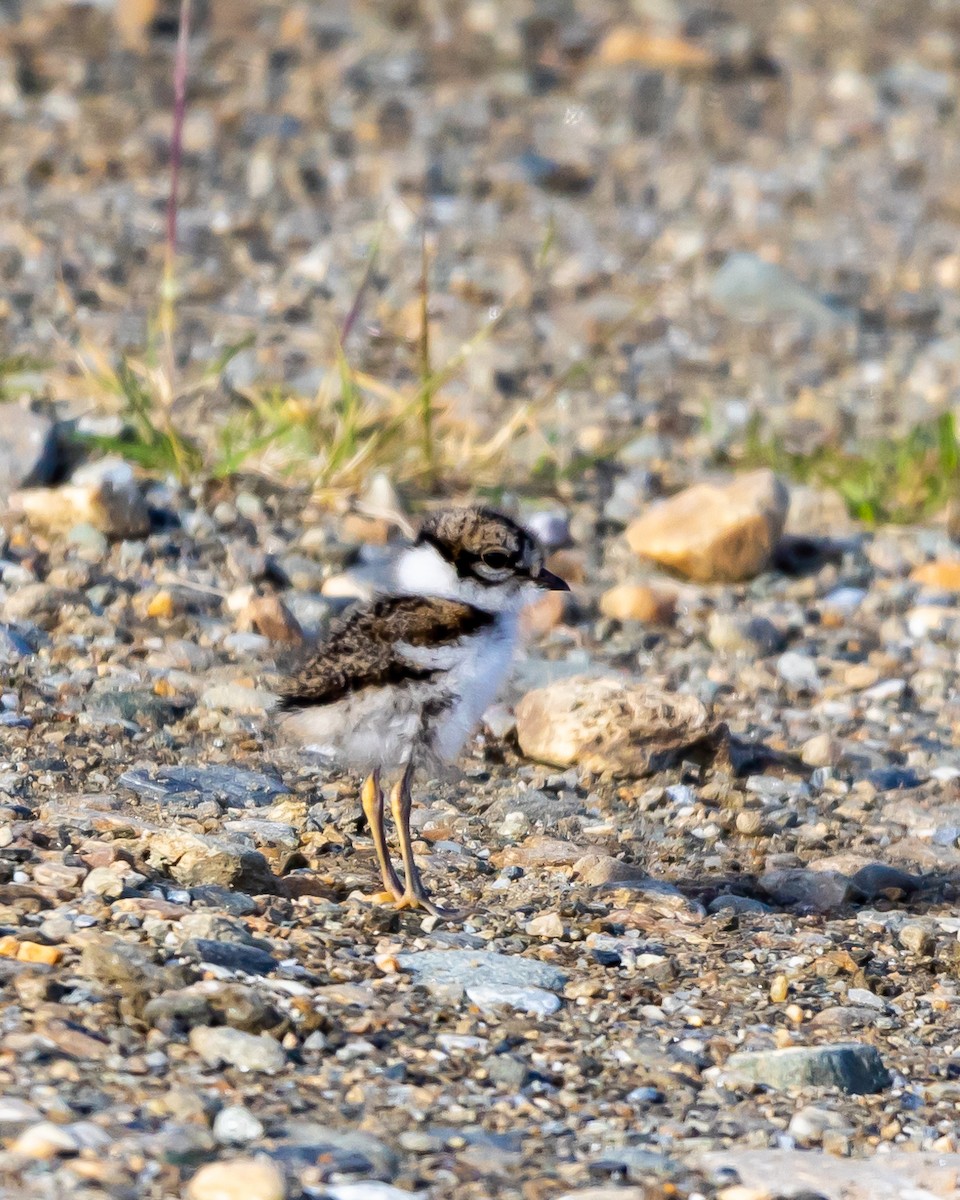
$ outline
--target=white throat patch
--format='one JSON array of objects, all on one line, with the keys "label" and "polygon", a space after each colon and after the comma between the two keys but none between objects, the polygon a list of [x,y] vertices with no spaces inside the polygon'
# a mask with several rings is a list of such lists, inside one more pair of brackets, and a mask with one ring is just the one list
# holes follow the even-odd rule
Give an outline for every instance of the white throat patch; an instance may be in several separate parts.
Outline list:
[{"label": "white throat patch", "polygon": [[462,589],[455,569],[429,543],[405,549],[398,558],[395,565],[395,579],[398,590],[404,594],[433,596],[448,599],[460,599]]}]

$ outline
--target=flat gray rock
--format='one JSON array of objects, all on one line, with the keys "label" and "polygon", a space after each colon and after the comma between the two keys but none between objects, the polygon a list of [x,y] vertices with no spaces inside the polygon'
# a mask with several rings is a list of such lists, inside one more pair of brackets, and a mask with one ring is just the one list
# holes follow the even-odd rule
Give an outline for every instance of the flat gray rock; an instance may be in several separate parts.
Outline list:
[{"label": "flat gray rock", "polygon": [[873,1046],[857,1043],[845,1043],[813,1047],[794,1047],[778,1050],[736,1053],[730,1056],[725,1065],[725,1072],[732,1077],[768,1085],[775,1088],[798,1087],[835,1087],[848,1094],[869,1094],[885,1090],[891,1083],[891,1078],[878,1052]]},{"label": "flat gray rock", "polygon": [[158,801],[177,800],[181,803],[188,793],[198,793],[198,799],[215,799],[233,807],[262,807],[270,804],[276,796],[287,793],[288,789],[282,781],[264,773],[220,765],[191,765],[185,766],[161,767],[153,773],[137,768],[126,772],[120,778],[119,783],[146,798]]},{"label": "flat gray rock", "polygon": [[412,972],[416,983],[432,988],[465,990],[480,987],[532,987],[555,991],[563,987],[568,977],[566,973],[551,964],[523,957],[484,951],[462,950],[405,952],[396,957],[401,970]]}]

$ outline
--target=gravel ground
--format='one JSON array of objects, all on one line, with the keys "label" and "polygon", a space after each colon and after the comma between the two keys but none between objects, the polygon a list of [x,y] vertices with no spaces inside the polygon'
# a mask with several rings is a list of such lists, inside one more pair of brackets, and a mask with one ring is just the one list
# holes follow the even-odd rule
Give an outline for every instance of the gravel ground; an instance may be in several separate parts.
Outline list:
[{"label": "gravel ground", "polygon": [[[652,497],[706,475],[758,412],[796,446],[903,425],[950,407],[957,384],[956,16],[947,6],[892,4],[564,5],[270,4],[200,4],[184,185],[181,347],[195,361],[253,329],[258,337],[218,396],[263,377],[315,389],[379,225],[387,223],[372,302],[351,336],[355,361],[392,379],[414,370],[410,334],[422,210],[435,234],[435,351],[441,359],[502,305],[510,312],[445,396],[490,424],[589,352],[592,376],[568,381],[543,419],[569,456],[613,434],[621,451],[545,505],[517,501],[575,587],[566,606],[539,609],[515,681],[453,780],[419,786],[418,849],[440,900],[472,910],[461,927],[368,905],[377,871],[352,784],[275,744],[267,711],[282,641],[322,635],[332,615],[384,574],[386,526],[251,478],[181,489],[96,463],[73,472],[56,434],[91,407],[74,377],[44,374],[60,425],[18,411],[0,456],[0,624],[0,1191],[13,1200],[394,1200],[412,1193],[460,1200],[857,1198],[959,1196],[960,1002],[958,665],[960,565],[944,528],[864,531],[830,495],[773,489],[751,528],[752,570],[733,569],[728,542],[686,582],[656,573],[634,522]],[[173,6],[53,3],[0,3],[0,324],[5,352],[63,361],[63,339],[116,350],[142,346],[161,266]],[[682,698],[698,736],[660,733],[626,770],[601,737],[588,772],[548,746],[532,761],[520,697],[547,687],[589,690],[596,675]],[[527,476],[540,450],[523,440],[513,448]],[[722,504],[687,517],[719,523]]]}]

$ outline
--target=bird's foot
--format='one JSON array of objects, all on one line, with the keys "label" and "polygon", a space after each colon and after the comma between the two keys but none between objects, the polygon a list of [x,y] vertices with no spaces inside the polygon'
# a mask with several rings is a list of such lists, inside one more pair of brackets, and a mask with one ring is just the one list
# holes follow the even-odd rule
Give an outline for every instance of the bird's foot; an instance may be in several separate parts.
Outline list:
[{"label": "bird's foot", "polygon": [[392,891],[382,890],[381,891],[370,893],[355,893],[354,898],[366,903],[373,905],[391,905],[399,903],[402,893],[394,894]]},{"label": "bird's foot", "polygon": [[466,910],[447,909],[435,904],[431,898],[424,892],[417,892],[407,889],[396,901],[395,906],[397,910],[414,909],[419,908],[440,919],[451,921],[462,921],[467,914]]}]

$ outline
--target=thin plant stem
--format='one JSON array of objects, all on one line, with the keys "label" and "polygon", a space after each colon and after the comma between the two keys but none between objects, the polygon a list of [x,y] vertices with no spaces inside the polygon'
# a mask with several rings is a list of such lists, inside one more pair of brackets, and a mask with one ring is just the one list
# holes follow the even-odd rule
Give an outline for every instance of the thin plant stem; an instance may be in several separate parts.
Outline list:
[{"label": "thin plant stem", "polygon": [[339,343],[342,348],[361,314],[379,253],[383,230],[382,223],[375,237],[366,261],[365,268],[350,308],[344,320],[339,333]]},{"label": "thin plant stem", "polygon": [[177,232],[183,135],[187,101],[188,58],[192,0],[180,0],[179,22],[174,68],[174,103],[170,158],[170,187],[167,206],[164,260],[159,321],[163,342],[164,368],[160,375],[163,418],[181,476],[185,475],[186,464],[179,438],[172,424],[172,409],[176,388],[176,364],[174,343],[177,290],[176,273]]},{"label": "thin plant stem", "polygon": [[174,67],[174,102],[170,157],[170,185],[166,213],[166,230],[161,310],[161,326],[164,337],[168,372],[172,384],[174,367],[173,342],[175,323],[177,234],[183,130],[186,112],[186,97],[188,70],[188,53],[192,0],[181,0],[180,5],[178,33]]},{"label": "thin plant stem", "polygon": [[421,269],[419,287],[419,333],[417,351],[418,371],[420,380],[421,416],[423,451],[429,485],[434,490],[437,484],[437,475],[433,424],[434,412],[433,398],[435,389],[431,365],[429,319],[429,259],[426,232],[424,228],[421,243]]}]

